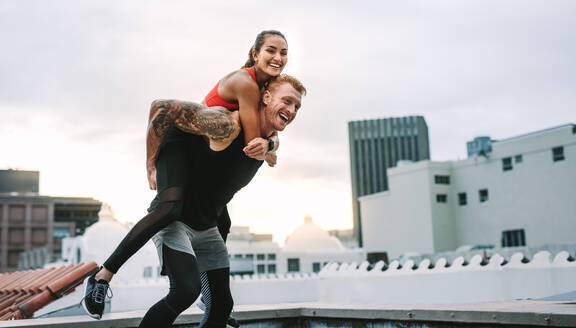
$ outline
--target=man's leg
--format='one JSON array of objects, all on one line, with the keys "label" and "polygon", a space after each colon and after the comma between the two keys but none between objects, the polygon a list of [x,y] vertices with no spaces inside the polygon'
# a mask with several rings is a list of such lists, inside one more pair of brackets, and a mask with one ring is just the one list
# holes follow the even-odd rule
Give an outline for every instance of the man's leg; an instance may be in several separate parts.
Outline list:
[{"label": "man's leg", "polygon": [[142,328],[155,328],[170,327],[180,313],[187,309],[198,297],[200,293],[200,282],[196,258],[191,254],[171,249],[164,244],[162,247],[162,252],[163,264],[170,281],[170,287],[168,295],[150,308],[139,325]]},{"label": "man's leg", "polygon": [[224,268],[207,271],[200,274],[202,286],[202,293],[204,297],[206,308],[203,319],[199,327],[208,328],[225,328],[227,324],[229,317],[233,307],[233,301],[230,289],[230,272],[229,268]]},{"label": "man's leg", "polygon": [[200,273],[205,311],[202,322],[199,327],[226,327],[233,305],[233,301],[230,289],[230,273],[229,266],[230,266],[227,249],[223,239],[220,234],[218,227],[214,227],[203,231],[192,230],[194,235],[192,239],[192,245],[197,256]]}]

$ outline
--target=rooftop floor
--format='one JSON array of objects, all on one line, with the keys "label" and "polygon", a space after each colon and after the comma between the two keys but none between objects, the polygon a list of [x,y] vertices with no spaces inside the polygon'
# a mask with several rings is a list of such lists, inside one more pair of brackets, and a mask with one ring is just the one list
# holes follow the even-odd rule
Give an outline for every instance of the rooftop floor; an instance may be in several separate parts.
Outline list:
[{"label": "rooftop floor", "polygon": [[[576,301],[535,300],[520,300],[522,301],[440,305],[411,306],[393,305],[373,306],[361,304],[295,303],[288,304],[237,306],[235,310],[235,316],[241,323],[243,328],[318,327],[348,327],[352,328],[367,327],[373,328],[396,327],[440,328],[455,327],[576,327]],[[102,320],[97,321],[85,316],[30,319],[0,322],[0,327],[77,328],[94,328],[113,327],[120,328],[137,327],[145,311],[105,314]],[[194,327],[200,322],[202,314],[198,309],[193,308],[184,312],[175,323],[175,327]]]}]

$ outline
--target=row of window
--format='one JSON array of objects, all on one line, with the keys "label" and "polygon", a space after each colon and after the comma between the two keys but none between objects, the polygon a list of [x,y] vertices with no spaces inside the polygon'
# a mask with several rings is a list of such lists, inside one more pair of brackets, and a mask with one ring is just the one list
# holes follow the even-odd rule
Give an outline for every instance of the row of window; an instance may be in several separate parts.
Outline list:
[{"label": "row of window", "polygon": [[[265,264],[258,264],[256,270],[257,268],[257,273],[262,274],[266,273],[266,266]],[[276,273],[276,264],[267,264],[268,271],[267,273]]]},{"label": "row of window", "polygon": [[[298,258],[288,258],[287,260],[288,270],[286,270],[290,273],[300,272],[300,259]],[[315,274],[316,273],[320,272],[323,266],[327,265],[327,262],[322,263],[320,262],[313,262],[312,265],[312,270]]]},{"label": "row of window", "polygon": [[[256,254],[256,259],[259,260],[276,260],[276,254],[271,253],[269,254]],[[248,259],[252,259],[254,258],[254,254],[236,254],[233,256],[235,260],[236,259],[241,259],[245,258]],[[230,254],[229,257],[233,257]]]},{"label": "row of window", "polygon": [[[523,162],[523,154],[519,154],[514,156],[502,158],[502,171],[509,171],[513,169],[513,164],[519,164]],[[553,162],[565,160],[564,149],[563,145],[561,146],[552,148],[552,158]],[[437,184],[450,185],[450,175],[434,175],[434,183]]]},{"label": "row of window", "polygon": [[[514,158],[514,164],[518,164],[523,162],[523,158],[522,155],[516,155],[513,157],[508,157],[502,159],[502,170],[505,171],[509,171],[513,169],[513,158]],[[552,148],[552,161],[554,162],[561,161],[565,159],[564,152],[564,147],[562,146],[558,146],[560,147],[556,147]]]},{"label": "row of window", "polygon": [[[488,189],[482,189],[478,190],[478,198],[480,203],[483,203],[488,201],[489,197]],[[468,201],[466,192],[460,192],[462,193],[458,193],[458,203],[462,206],[467,205]],[[437,193],[436,198],[437,203],[447,203],[448,199],[448,198],[447,194],[438,194]]]}]

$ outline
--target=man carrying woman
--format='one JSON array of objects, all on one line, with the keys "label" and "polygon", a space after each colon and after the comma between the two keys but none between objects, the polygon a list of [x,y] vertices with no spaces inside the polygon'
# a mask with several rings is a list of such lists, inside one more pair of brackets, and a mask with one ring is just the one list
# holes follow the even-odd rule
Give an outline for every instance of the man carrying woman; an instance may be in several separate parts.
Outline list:
[{"label": "man carrying woman", "polygon": [[[170,277],[171,289],[167,297],[152,307],[142,322],[141,327],[153,326],[158,327],[171,322],[198,297],[199,281],[189,277],[202,277],[207,294],[212,296],[207,305],[205,327],[219,327],[231,308],[226,247],[223,242],[230,226],[226,205],[234,193],[250,181],[265,157],[270,164],[275,164],[275,155],[271,152],[277,148],[278,142],[274,136],[293,120],[295,115],[290,106],[296,108],[305,90],[297,80],[287,77],[277,78],[293,82],[272,82],[262,96],[262,110],[258,110],[261,89],[280,73],[286,63],[287,46],[284,37],[277,31],[263,31],[258,37],[250,53],[252,68],[233,72],[220,81],[205,100],[207,106],[219,105],[228,107],[208,107],[195,103],[175,101],[156,101],[152,104],[147,145],[149,186],[158,188],[158,195],[150,208],[149,214],[137,223],[106,262],[98,273],[88,279],[84,307],[93,318],[100,318],[103,311],[103,301],[109,281],[122,264],[154,235],[165,272]],[[283,93],[282,101],[272,96]],[[274,106],[277,114],[271,114]],[[214,229],[218,234],[219,240],[214,234]],[[240,111],[232,111],[239,106]],[[201,248],[207,245],[217,246]],[[256,99],[255,111],[253,104]]]}]

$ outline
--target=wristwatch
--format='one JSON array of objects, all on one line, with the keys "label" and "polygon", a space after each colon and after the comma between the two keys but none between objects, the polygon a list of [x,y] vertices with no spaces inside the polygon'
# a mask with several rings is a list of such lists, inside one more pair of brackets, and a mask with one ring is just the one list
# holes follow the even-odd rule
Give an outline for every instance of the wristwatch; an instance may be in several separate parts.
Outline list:
[{"label": "wristwatch", "polygon": [[274,139],[269,138],[268,141],[268,151],[272,151],[274,148],[275,144],[273,140]]}]

